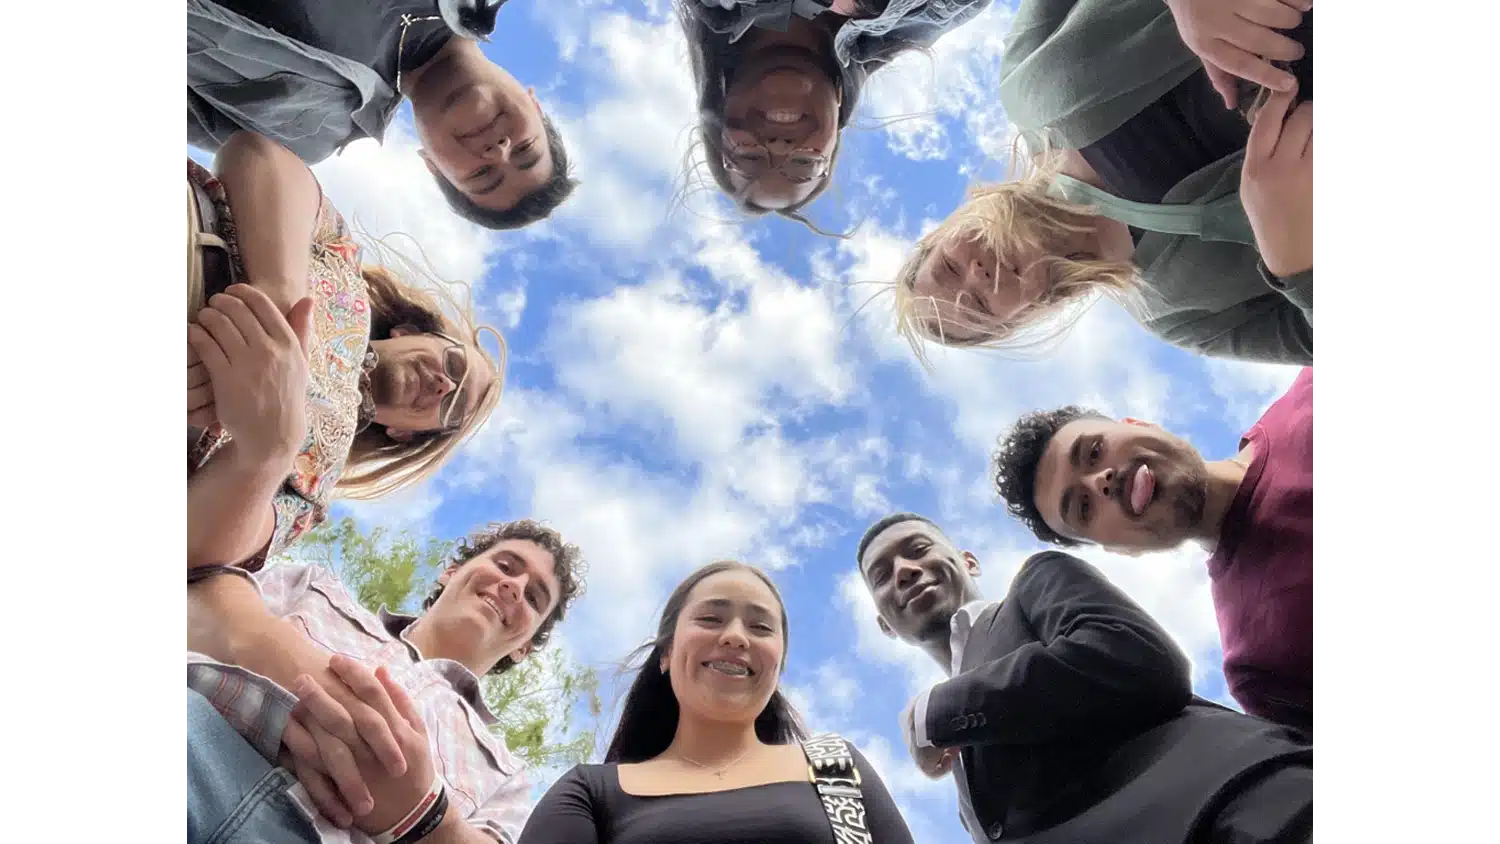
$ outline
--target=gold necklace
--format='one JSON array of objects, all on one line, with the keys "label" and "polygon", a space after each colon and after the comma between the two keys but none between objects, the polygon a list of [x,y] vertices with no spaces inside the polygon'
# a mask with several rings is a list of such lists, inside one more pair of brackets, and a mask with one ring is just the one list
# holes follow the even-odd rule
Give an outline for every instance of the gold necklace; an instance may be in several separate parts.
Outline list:
[{"label": "gold necklace", "polygon": [[401,64],[404,57],[404,42],[410,25],[419,22],[425,22],[442,20],[441,16],[429,16],[414,18],[410,14],[403,13],[401,17],[401,31],[398,43],[396,89],[398,95],[405,96],[402,87],[402,73]]},{"label": "gold necklace", "polygon": [[688,757],[679,751],[674,752],[680,759],[700,768],[706,770],[721,780],[726,772],[735,764],[743,759],[754,749],[753,745],[743,752],[737,757],[718,770],[713,770],[709,766]]}]

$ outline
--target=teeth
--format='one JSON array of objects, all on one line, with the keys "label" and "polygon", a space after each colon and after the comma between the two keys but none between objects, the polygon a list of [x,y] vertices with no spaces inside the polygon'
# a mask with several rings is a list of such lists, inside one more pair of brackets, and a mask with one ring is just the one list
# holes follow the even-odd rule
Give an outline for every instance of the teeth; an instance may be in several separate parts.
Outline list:
[{"label": "teeth", "polygon": [[734,676],[746,676],[750,673],[747,667],[736,663],[720,661],[714,661],[706,664],[711,668],[720,672]]},{"label": "teeth", "polygon": [[770,122],[784,124],[794,123],[801,119],[802,113],[792,110],[773,110],[766,113],[766,119]]}]

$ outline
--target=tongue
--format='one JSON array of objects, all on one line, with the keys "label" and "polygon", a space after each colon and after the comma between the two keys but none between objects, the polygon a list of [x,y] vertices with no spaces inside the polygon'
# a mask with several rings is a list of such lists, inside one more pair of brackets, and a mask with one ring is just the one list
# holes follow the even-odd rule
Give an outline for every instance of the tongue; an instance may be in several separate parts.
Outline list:
[{"label": "tongue", "polygon": [[1130,505],[1132,512],[1136,515],[1140,515],[1151,500],[1154,489],[1154,478],[1146,465],[1142,464],[1138,469],[1133,479]]}]

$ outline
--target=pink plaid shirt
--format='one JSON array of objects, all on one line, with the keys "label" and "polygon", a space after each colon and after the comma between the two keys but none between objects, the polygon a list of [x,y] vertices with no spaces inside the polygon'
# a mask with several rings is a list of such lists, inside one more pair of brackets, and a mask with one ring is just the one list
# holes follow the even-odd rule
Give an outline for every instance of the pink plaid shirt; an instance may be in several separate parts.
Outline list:
[{"label": "pink plaid shirt", "polygon": [[[378,616],[358,604],[335,575],[322,566],[281,563],[254,574],[234,572],[255,582],[270,612],[291,622],[317,646],[358,659],[371,667],[384,665],[411,696],[427,726],[434,766],[447,785],[451,811],[458,811],[470,824],[507,844],[516,843],[530,811],[528,782],[521,763],[508,750],[503,739],[488,728],[498,722],[483,700],[478,678],[464,665],[445,659],[425,659],[404,635],[415,618],[382,611]],[[296,696],[275,683],[251,671],[188,652],[188,687],[201,693],[274,766],[277,762],[281,734]],[[369,844],[370,838],[357,830],[341,831],[322,818],[299,783],[291,792],[327,844]]]}]

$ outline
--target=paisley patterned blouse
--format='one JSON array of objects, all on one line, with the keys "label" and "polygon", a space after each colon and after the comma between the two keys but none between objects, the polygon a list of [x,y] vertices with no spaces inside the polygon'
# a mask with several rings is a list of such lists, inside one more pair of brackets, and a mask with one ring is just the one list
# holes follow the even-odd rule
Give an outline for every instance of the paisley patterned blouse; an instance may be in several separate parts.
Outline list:
[{"label": "paisley patterned blouse", "polygon": [[[306,408],[308,433],[291,472],[274,499],[275,527],[268,545],[241,566],[251,571],[259,571],[267,558],[288,549],[299,537],[325,519],[329,500],[342,472],[360,422],[361,395],[360,382],[372,322],[367,287],[360,270],[358,250],[340,213],[323,197],[318,211],[309,266],[308,293],[314,300],[313,334],[309,339],[309,375]],[[220,220],[220,234],[228,243],[236,277],[243,278],[233,220],[222,184],[208,171],[189,159],[188,178],[201,184],[214,203]],[[217,423],[205,430],[188,455],[189,476],[204,465],[231,436]]]}]

